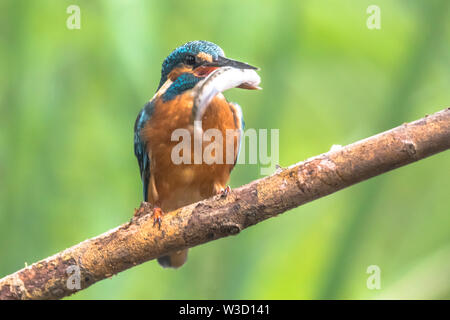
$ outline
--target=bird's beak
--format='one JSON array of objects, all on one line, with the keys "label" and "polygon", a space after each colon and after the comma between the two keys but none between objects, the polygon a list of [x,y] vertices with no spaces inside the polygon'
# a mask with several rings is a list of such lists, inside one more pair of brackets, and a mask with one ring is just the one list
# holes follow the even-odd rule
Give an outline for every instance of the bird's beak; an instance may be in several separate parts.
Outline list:
[{"label": "bird's beak", "polygon": [[217,59],[211,62],[208,62],[204,65],[214,67],[224,67],[226,66],[235,68],[240,69],[251,69],[256,70],[259,68],[250,65],[246,63],[219,56]]},{"label": "bird's beak", "polygon": [[[205,67],[219,68],[224,67],[231,67],[237,69],[245,69],[258,70],[259,68],[253,66],[246,63],[234,60],[221,56],[220,55],[217,59],[206,63],[202,65]],[[239,88],[251,90],[257,90],[262,89],[258,86],[254,86],[249,84],[243,84],[237,87]]]}]

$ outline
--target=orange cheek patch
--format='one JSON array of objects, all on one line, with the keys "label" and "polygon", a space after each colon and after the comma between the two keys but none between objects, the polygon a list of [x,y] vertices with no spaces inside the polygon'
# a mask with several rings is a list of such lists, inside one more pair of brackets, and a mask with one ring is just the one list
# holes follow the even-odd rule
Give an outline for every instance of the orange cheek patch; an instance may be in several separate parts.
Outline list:
[{"label": "orange cheek patch", "polygon": [[175,81],[181,74],[185,73],[192,72],[192,68],[190,67],[183,66],[183,67],[176,68],[171,71],[168,76],[169,79],[173,81]]},{"label": "orange cheek patch", "polygon": [[204,77],[206,76],[215,70],[219,68],[217,67],[212,67],[204,66],[200,66],[194,70],[194,74],[199,77]]}]

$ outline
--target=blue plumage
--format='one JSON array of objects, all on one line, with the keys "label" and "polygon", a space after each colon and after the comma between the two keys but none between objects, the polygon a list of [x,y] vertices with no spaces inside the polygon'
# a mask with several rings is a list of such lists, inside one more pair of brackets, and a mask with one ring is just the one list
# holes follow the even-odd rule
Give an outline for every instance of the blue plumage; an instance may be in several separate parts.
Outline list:
[{"label": "blue plumage", "polygon": [[197,77],[191,73],[183,73],[175,80],[162,96],[164,102],[171,100],[177,96],[185,91],[193,88],[202,78],[198,77]]},{"label": "blue plumage", "polygon": [[215,60],[220,56],[224,56],[223,50],[217,45],[211,42],[202,40],[198,40],[189,42],[175,49],[164,61],[162,65],[161,76],[160,85],[159,83],[158,89],[167,81],[167,77],[172,69],[176,66],[184,61],[187,55],[196,55],[201,52],[209,53]]},{"label": "blue plumage", "polygon": [[147,191],[150,174],[150,162],[146,148],[146,143],[142,140],[141,135],[141,131],[146,123],[150,118],[152,114],[154,109],[154,105],[153,101],[149,101],[139,113],[135,123],[134,130],[134,148],[135,156],[137,157],[140,170],[141,178],[143,185],[143,189],[144,201],[147,201]]}]

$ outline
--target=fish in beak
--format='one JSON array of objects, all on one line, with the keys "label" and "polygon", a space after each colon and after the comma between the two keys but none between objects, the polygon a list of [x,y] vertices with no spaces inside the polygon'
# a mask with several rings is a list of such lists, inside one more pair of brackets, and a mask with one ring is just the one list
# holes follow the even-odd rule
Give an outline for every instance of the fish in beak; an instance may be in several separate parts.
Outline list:
[{"label": "fish in beak", "polygon": [[[220,68],[227,68],[228,71],[230,67],[231,68],[245,70],[260,70],[256,67],[246,63],[231,59],[222,56],[218,56],[218,58],[210,62],[206,62],[197,68],[195,72],[196,74],[202,76],[206,76],[210,74],[214,71]],[[235,87],[245,89],[252,90],[258,90],[262,89],[258,86],[255,86],[250,83],[243,83]]]},{"label": "fish in beak", "polygon": [[[221,56],[219,56],[216,61],[213,61],[209,63],[206,63],[214,67],[231,67],[237,69],[245,69],[256,70],[260,69],[254,66],[253,66],[246,63],[231,59]],[[257,86],[253,86],[248,83],[244,83],[236,87],[251,90],[257,90],[261,89],[261,88]]]},{"label": "fish in beak", "polygon": [[194,103],[193,116],[192,121],[200,121],[207,107],[213,98],[218,94],[232,88],[240,88],[257,90],[262,88],[259,87],[260,81],[260,76],[255,72],[256,68],[240,62],[238,64],[249,66],[245,68],[236,68],[230,65],[224,66],[215,66],[216,69],[207,75],[205,79],[200,82],[194,87],[193,92],[195,98]]}]

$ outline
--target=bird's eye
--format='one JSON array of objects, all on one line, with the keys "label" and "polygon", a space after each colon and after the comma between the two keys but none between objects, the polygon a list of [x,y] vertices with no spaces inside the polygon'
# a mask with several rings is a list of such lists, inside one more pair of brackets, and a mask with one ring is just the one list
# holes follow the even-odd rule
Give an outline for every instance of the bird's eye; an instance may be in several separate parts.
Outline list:
[{"label": "bird's eye", "polygon": [[191,55],[187,55],[185,59],[185,63],[188,65],[194,65],[196,62],[195,56]]}]

